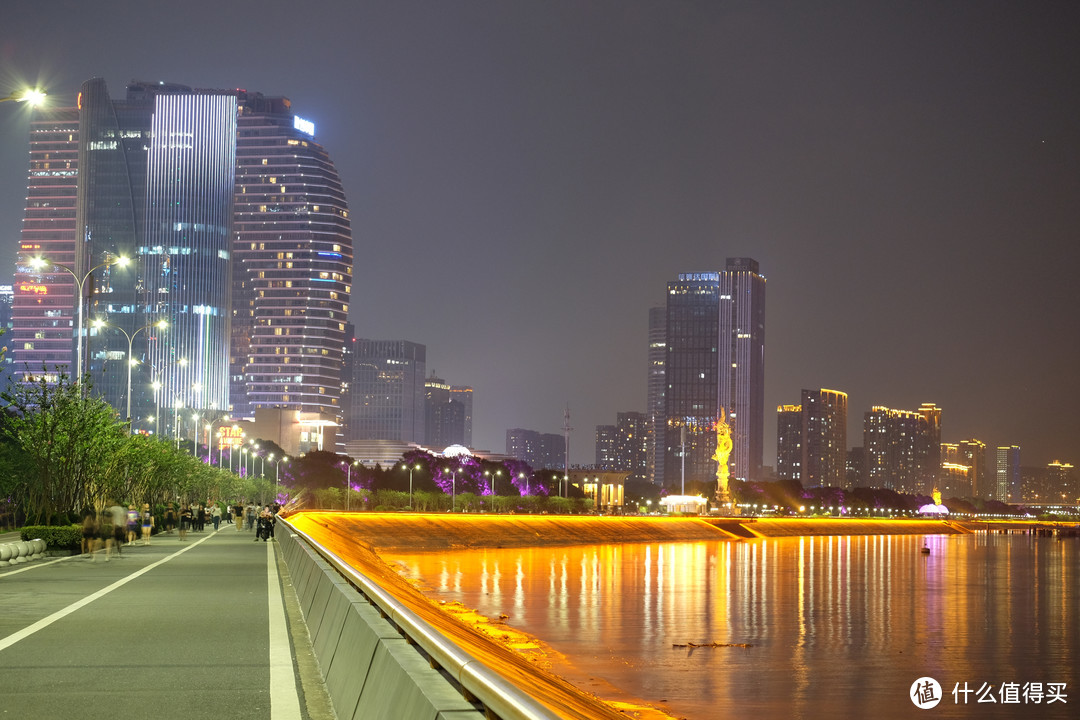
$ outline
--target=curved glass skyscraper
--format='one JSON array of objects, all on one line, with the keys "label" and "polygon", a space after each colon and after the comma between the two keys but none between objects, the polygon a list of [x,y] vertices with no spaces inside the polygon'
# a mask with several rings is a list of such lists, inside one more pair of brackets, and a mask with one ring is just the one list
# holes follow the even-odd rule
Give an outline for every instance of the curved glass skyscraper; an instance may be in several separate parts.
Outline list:
[{"label": "curved glass skyscraper", "polygon": [[234,416],[251,416],[258,408],[274,408],[341,418],[341,377],[349,300],[351,291],[353,250],[348,208],[337,170],[325,150],[314,139],[314,125],[293,114],[288,99],[241,93],[237,137],[237,167],[235,205],[233,355],[232,364]]}]

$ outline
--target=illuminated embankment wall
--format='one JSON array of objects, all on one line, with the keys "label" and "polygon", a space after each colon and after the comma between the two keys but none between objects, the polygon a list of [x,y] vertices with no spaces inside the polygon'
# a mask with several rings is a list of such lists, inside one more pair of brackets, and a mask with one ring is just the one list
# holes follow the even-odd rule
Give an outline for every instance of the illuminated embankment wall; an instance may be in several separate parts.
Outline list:
[{"label": "illuminated embankment wall", "polygon": [[932,520],[768,519],[564,516],[514,516],[430,514],[305,512],[300,516],[338,535],[362,542],[374,549],[392,549],[400,551],[436,551],[478,548],[544,547],[562,545],[740,540],[769,537],[828,535],[929,534],[956,534],[966,531],[955,524]]}]

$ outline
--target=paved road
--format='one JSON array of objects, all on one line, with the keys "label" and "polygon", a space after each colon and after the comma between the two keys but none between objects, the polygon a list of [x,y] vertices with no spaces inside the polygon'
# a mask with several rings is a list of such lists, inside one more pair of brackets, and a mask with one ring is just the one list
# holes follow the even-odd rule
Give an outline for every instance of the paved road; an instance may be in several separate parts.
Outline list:
[{"label": "paved road", "polygon": [[176,534],[156,536],[149,546],[127,546],[119,557],[46,559],[0,571],[0,718],[125,718],[257,718],[261,720],[320,720],[329,716],[324,692],[311,659],[310,646],[283,563],[278,562],[275,544],[255,541],[253,535],[226,524],[218,532],[190,533],[183,543]]}]

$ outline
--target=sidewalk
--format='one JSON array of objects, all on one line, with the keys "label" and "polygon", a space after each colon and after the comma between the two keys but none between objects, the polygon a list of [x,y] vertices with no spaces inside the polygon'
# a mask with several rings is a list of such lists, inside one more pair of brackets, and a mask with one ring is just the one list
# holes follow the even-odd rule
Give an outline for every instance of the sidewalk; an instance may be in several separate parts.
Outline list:
[{"label": "sidewalk", "polygon": [[[19,566],[0,568],[0,671],[4,679],[2,716],[25,718],[184,718],[188,720],[219,718],[295,719],[322,716],[317,692],[311,693],[315,716],[309,714],[294,658],[311,656],[305,631],[297,633],[301,642],[294,646],[293,634],[304,627],[298,616],[286,618],[286,600],[293,600],[291,585],[281,583],[275,543],[254,542],[254,532],[240,532],[226,523],[218,532],[190,533],[184,543],[175,534],[154,536],[150,546],[130,545],[108,562],[80,557],[39,560]],[[307,687],[318,687],[318,678],[305,677]]]}]

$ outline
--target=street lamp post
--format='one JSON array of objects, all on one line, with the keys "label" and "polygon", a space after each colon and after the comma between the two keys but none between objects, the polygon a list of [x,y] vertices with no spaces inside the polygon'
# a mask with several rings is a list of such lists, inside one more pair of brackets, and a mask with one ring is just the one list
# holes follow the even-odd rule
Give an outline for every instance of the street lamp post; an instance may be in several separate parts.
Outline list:
[{"label": "street lamp post", "polygon": [[402,469],[409,469],[409,509],[412,510],[413,500],[413,470],[419,470],[423,467],[419,464],[416,464],[415,466],[403,464]]},{"label": "street lamp post", "polygon": [[521,480],[523,479],[526,480],[526,496],[530,495],[528,479],[524,472],[519,472],[518,478]]},{"label": "street lamp post", "polygon": [[132,384],[132,367],[135,362],[133,358],[133,342],[138,333],[148,329],[157,328],[163,330],[169,326],[164,319],[142,326],[130,334],[121,327],[108,323],[100,319],[92,321],[92,327],[99,329],[107,327],[121,332],[128,341],[127,370],[126,416],[129,423],[129,435],[131,431],[131,406]]},{"label": "street lamp post", "polygon": [[[92,274],[97,269],[114,265],[125,267],[131,260],[126,257],[107,254],[104,262],[89,269],[81,279],[73,270],[63,265],[57,264],[40,257],[32,258],[28,264],[33,268],[38,269],[50,265],[54,268],[58,268],[70,274],[75,281],[78,295],[77,346],[76,383],[80,383],[83,373],[83,354],[82,350],[84,321],[83,322],[85,301],[84,294],[84,283]],[[128,415],[130,419],[130,409]]]},{"label": "street lamp post", "polygon": [[346,512],[350,512],[351,477],[351,471],[352,467],[359,464],[359,461],[354,461],[350,464],[347,460],[340,463],[345,465],[347,470],[347,475],[345,491],[345,506]]},{"label": "street lamp post", "polygon": [[495,487],[494,489],[495,478],[501,474],[501,470],[497,470],[495,471],[484,471],[484,475],[490,478],[489,485],[489,493],[493,498],[495,495]]}]

